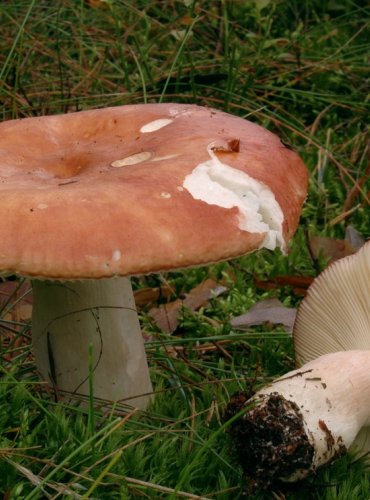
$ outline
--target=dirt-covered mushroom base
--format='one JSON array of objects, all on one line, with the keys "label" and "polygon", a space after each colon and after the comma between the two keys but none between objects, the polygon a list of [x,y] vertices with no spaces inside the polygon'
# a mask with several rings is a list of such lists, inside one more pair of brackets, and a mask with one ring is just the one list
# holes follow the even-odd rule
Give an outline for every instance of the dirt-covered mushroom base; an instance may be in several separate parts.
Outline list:
[{"label": "dirt-covered mushroom base", "polygon": [[[287,478],[302,470],[308,469],[312,466],[314,451],[313,447],[310,443],[304,428],[301,412],[296,404],[287,400],[277,393],[269,395],[260,403],[253,407],[234,422],[231,426],[231,433],[233,450],[249,481],[257,488],[268,488],[275,480]],[[225,415],[228,419],[240,412],[247,405],[251,405],[250,397],[242,393],[238,393],[232,397],[227,407]]]}]

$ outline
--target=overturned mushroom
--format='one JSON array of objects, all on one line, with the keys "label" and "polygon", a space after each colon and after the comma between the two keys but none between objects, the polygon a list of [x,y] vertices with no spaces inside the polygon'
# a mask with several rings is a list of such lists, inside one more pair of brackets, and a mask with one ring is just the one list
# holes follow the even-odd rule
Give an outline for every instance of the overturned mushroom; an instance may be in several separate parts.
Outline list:
[{"label": "overturned mushroom", "polygon": [[358,452],[370,452],[370,241],[360,249],[357,254],[338,260],[327,268],[313,283],[299,309],[294,328],[294,339],[297,363],[302,366],[292,371],[260,390],[250,399],[238,404],[241,395],[233,398],[227,411],[247,409],[232,430],[237,442],[238,453],[248,475],[261,484],[276,479],[292,481],[301,479],[345,452],[351,447]]},{"label": "overturned mushroom", "polygon": [[296,153],[286,148],[275,135],[248,121],[217,111],[192,105],[170,104],[149,104],[109,108],[62,115],[9,121],[0,125],[0,272],[27,276],[32,279],[34,292],[33,343],[38,370],[60,393],[89,395],[89,372],[93,374],[94,396],[111,401],[123,401],[144,408],[152,390],[139,324],[129,281],[123,277],[205,264],[238,256],[262,247],[283,247],[295,231],[307,187],[306,169]]}]

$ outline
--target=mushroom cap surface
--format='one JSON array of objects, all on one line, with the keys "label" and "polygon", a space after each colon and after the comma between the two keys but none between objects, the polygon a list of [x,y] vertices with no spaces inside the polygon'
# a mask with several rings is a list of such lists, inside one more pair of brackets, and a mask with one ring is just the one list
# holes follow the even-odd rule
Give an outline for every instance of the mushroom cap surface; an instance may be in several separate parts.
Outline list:
[{"label": "mushroom cap surface", "polygon": [[183,186],[185,178],[198,166],[210,160],[210,151],[222,163],[251,177],[271,190],[283,214],[282,235],[287,242],[296,230],[301,208],[307,192],[307,170],[298,155],[283,145],[276,135],[249,121],[212,109],[187,104],[144,104],[123,106],[57,115],[7,121],[0,124],[0,271],[35,277],[78,279],[133,275],[205,264],[242,255],[262,247],[265,236],[263,232],[250,232],[240,227],[240,210],[236,205],[227,208],[196,199]]}]

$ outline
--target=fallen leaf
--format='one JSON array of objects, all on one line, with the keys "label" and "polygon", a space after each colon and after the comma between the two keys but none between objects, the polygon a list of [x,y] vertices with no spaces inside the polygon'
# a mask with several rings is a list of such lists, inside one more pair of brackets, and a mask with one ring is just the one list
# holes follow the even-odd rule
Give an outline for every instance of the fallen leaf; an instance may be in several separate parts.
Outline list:
[{"label": "fallen leaf", "polygon": [[248,312],[239,316],[235,317],[231,320],[231,325],[235,328],[241,330],[245,330],[252,326],[262,325],[265,323],[270,323],[274,325],[283,325],[287,332],[292,332],[296,314],[296,309],[285,307],[277,298],[272,298],[261,301],[252,306]]},{"label": "fallen leaf", "polygon": [[309,286],[311,285],[314,278],[310,276],[276,276],[266,280],[260,280],[257,278],[255,278],[255,282],[256,286],[262,289],[267,290],[274,290],[283,286],[292,286],[294,294],[299,295],[305,295]]},{"label": "fallen leaf", "polygon": [[181,312],[184,307],[193,311],[195,311],[206,304],[211,298],[216,297],[225,292],[227,288],[211,279],[207,279],[189,292],[183,299],[177,299],[169,303],[162,305],[157,308],[152,308],[149,312],[149,314],[153,319],[158,327],[163,331],[169,333],[173,333],[178,326]]},{"label": "fallen leaf", "polygon": [[186,29],[182,29],[178,30],[174,29],[170,31],[170,34],[178,41],[183,41],[187,35],[188,33]]},{"label": "fallen leaf", "polygon": [[97,9],[107,9],[109,8],[111,4],[111,0],[85,0],[85,1],[89,7]]},{"label": "fallen leaf", "polygon": [[348,225],[346,228],[345,235],[345,240],[349,242],[355,250],[356,251],[357,251],[364,245],[365,241],[363,237],[352,225]]},{"label": "fallen leaf", "polygon": [[148,287],[139,289],[134,292],[134,296],[136,307],[138,308],[156,304],[161,299],[168,299],[173,293],[173,289],[170,287],[165,285],[158,287]]},{"label": "fallen leaf", "polygon": [[10,361],[19,353],[19,348],[29,343],[25,336],[17,333],[23,330],[22,323],[26,323],[30,321],[32,314],[32,296],[30,283],[26,281],[20,285],[19,281],[6,281],[0,283],[0,331],[1,347],[4,349],[3,360]]},{"label": "fallen leaf", "polygon": [[318,259],[319,257],[323,257],[330,262],[332,262],[339,259],[353,254],[356,250],[353,246],[349,241],[334,238],[319,236],[314,236],[310,238],[309,244],[311,252],[314,258]]},{"label": "fallen leaf", "polygon": [[32,302],[31,287],[30,283],[26,281],[20,285],[18,281],[7,281],[3,282],[0,282],[0,311],[2,311],[2,320],[15,321],[17,322],[29,320],[32,315]]}]

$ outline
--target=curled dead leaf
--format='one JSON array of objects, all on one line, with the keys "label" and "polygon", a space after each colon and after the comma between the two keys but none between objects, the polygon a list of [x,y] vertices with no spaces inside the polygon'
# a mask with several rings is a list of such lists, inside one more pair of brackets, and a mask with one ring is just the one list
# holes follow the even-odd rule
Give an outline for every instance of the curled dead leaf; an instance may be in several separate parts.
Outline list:
[{"label": "curled dead leaf", "polygon": [[211,279],[207,279],[193,289],[182,299],[178,299],[150,310],[149,314],[159,328],[163,331],[169,333],[173,333],[178,326],[181,313],[184,307],[194,312],[206,304],[210,299],[218,296],[225,292],[227,288]]},{"label": "curled dead leaf", "polygon": [[268,323],[275,325],[283,325],[287,332],[292,332],[296,314],[296,309],[285,307],[277,298],[272,298],[261,301],[252,306],[248,312],[239,316],[235,317],[231,320],[231,324],[235,329],[244,330],[249,328],[252,326],[262,325]]}]

